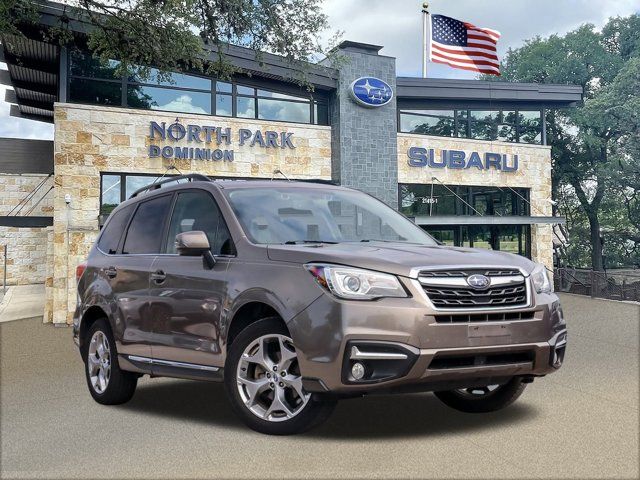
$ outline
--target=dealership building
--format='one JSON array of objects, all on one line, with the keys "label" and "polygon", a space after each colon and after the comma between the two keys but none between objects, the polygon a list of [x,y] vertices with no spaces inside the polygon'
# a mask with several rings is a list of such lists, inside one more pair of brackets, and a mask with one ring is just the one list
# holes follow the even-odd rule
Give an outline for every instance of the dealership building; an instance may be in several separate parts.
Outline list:
[{"label": "dealership building", "polygon": [[63,47],[43,41],[40,29],[57,25],[65,7],[49,1],[41,10],[40,28],[25,28],[26,38],[1,37],[0,59],[9,69],[0,72],[0,82],[13,88],[5,94],[13,116],[54,123],[54,141],[0,139],[0,243],[7,245],[7,283],[46,283],[45,321],[66,325],[76,304],[75,266],[82,262],[110,211],[137,189],[165,175],[200,173],[215,178],[329,181],[368,192],[409,217],[446,245],[507,250],[553,267],[553,226],[564,220],[551,214],[551,149],[546,143],[545,110],[571,107],[583,100],[580,86],[397,77],[395,58],[380,54],[381,46],[344,41],[333,52],[341,58],[337,69],[328,61],[308,65],[307,80],[313,87],[312,93],[292,80],[297,74],[283,58],[264,53],[257,62],[254,51],[230,46],[225,51],[227,59],[243,71],[228,81],[196,74],[175,73],[170,80],[158,77],[152,68],[150,77],[116,75],[117,61],[102,65],[83,48],[88,25],[69,18],[76,42]]}]

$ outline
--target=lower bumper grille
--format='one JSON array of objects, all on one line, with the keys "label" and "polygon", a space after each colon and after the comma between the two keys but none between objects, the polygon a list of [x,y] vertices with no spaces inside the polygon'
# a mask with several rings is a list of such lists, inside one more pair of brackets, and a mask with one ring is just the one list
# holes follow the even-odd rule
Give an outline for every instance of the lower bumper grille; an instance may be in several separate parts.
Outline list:
[{"label": "lower bumper grille", "polygon": [[527,311],[525,312],[486,313],[480,314],[462,314],[440,315],[435,315],[434,317],[437,323],[464,323],[487,322],[513,321],[524,320],[532,320],[535,316],[535,311]]},{"label": "lower bumper grille", "polygon": [[534,353],[529,351],[527,352],[493,353],[482,355],[441,356],[436,355],[429,365],[428,369],[450,369],[471,367],[494,366],[499,366],[534,362]]}]

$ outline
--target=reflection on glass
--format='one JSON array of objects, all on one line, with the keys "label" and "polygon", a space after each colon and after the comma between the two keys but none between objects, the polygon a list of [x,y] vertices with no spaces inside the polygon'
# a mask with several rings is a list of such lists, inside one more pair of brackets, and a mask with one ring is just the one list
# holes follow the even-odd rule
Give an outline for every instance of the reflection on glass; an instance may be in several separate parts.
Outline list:
[{"label": "reflection on glass", "polygon": [[497,139],[501,141],[512,142],[516,142],[517,138],[516,137],[516,130],[515,126],[511,125],[505,125],[503,124],[498,126],[497,135]]},{"label": "reflection on glass", "polygon": [[91,53],[79,50],[80,49],[72,49],[70,55],[71,75],[90,77],[94,78],[113,79],[120,78],[115,75],[115,70],[120,64],[120,62],[115,60],[108,60],[105,64],[98,58],[94,58]]},{"label": "reflection on glass", "polygon": [[541,115],[539,111],[521,111],[519,117],[519,129],[520,141],[526,143],[531,143],[540,144],[542,136],[541,133]]},{"label": "reflection on glass", "polygon": [[454,123],[453,112],[450,112],[452,116],[434,116],[407,114],[401,114],[401,131],[405,132],[439,136],[454,136]]},{"label": "reflection on glass", "polygon": [[329,116],[328,109],[328,104],[322,104],[314,103],[314,120],[315,124],[324,125],[328,125],[329,121],[328,116]]},{"label": "reflection on glass", "polygon": [[127,94],[128,106],[136,108],[141,108],[179,112],[203,114],[211,114],[210,98],[211,99],[210,93],[176,90],[166,88],[134,86],[129,86]]},{"label": "reflection on glass", "polygon": [[79,103],[109,105],[121,105],[122,101],[122,90],[121,83],[117,82],[111,82],[95,80],[87,80],[76,78],[71,78],[69,88],[70,100]]},{"label": "reflection on glass", "polygon": [[255,93],[255,89],[250,87],[248,87],[241,85],[236,85],[237,93],[240,94],[245,95],[249,95],[253,96]]},{"label": "reflection on glass", "polygon": [[155,181],[156,177],[150,176],[139,176],[131,175],[126,177],[126,182],[125,198],[129,198],[132,193],[138,189],[143,187],[149,185]]},{"label": "reflection on glass", "polygon": [[216,90],[217,92],[230,93],[232,92],[232,84],[227,82],[216,81]]},{"label": "reflection on glass", "polygon": [[129,81],[185,88],[189,88],[207,90],[211,90],[211,80],[207,78],[177,73],[168,73],[160,74],[160,71],[154,68],[135,67]]},{"label": "reflection on glass", "polygon": [[261,97],[265,97],[279,99],[287,99],[297,101],[307,101],[309,100],[303,97],[290,95],[281,93],[257,89],[257,95]]},{"label": "reflection on glass", "polygon": [[255,102],[254,98],[238,97],[236,99],[236,113],[237,117],[248,118],[255,118]]},{"label": "reflection on glass", "polygon": [[101,180],[102,184],[101,187],[102,191],[101,202],[101,209],[100,207],[101,214],[108,214],[120,203],[121,195],[120,175],[103,175]]},{"label": "reflection on glass", "polygon": [[232,96],[224,94],[216,94],[216,115],[221,116],[232,116]]},{"label": "reflection on glass", "polygon": [[258,118],[268,120],[277,120],[293,122],[306,123],[310,123],[310,107],[309,103],[302,103],[258,98]]}]

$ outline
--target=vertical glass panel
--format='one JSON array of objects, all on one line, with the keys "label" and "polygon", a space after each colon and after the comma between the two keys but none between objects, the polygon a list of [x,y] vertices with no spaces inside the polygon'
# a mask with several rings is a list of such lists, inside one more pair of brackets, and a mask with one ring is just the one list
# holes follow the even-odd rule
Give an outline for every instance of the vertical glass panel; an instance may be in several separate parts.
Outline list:
[{"label": "vertical glass panel", "polygon": [[232,84],[227,82],[216,81],[216,90],[217,92],[230,93],[232,92]]},{"label": "vertical glass panel", "polygon": [[238,94],[245,95],[249,95],[253,96],[255,93],[255,89],[251,87],[247,87],[242,85],[236,85],[236,89]]},{"label": "vertical glass panel", "polygon": [[402,132],[415,133],[438,136],[454,136],[454,124],[453,111],[421,111],[420,113],[406,112],[402,112],[400,118]]},{"label": "vertical glass panel", "polygon": [[197,76],[177,73],[170,73],[161,74],[159,70],[152,68],[134,67],[129,79],[133,82],[137,82],[169,86],[207,90],[211,90],[211,79]]},{"label": "vertical glass panel", "polygon": [[542,139],[541,122],[541,111],[519,111],[519,141],[522,143],[540,144]]},{"label": "vertical glass panel", "polygon": [[91,80],[87,80],[76,78],[71,78],[70,83],[69,92],[71,101],[80,103],[108,105],[116,105],[120,106],[122,102],[122,86],[120,82],[114,82]]},{"label": "vertical glass panel", "polygon": [[310,123],[310,103],[304,103],[258,98],[258,118],[269,120],[277,120],[302,123]]},{"label": "vertical glass panel", "polygon": [[455,235],[453,229],[442,229],[436,228],[430,227],[432,228],[425,228],[425,230],[435,238],[435,239],[448,246],[455,246]]},{"label": "vertical glass panel", "polygon": [[115,60],[110,60],[103,64],[98,58],[94,58],[91,53],[77,49],[73,49],[70,53],[70,67],[71,75],[78,76],[82,76],[95,78],[112,79],[120,78],[115,76],[115,70],[120,64],[120,62]]},{"label": "vertical glass panel", "polygon": [[495,227],[496,233],[496,249],[498,250],[521,255],[526,255],[524,250],[525,244],[522,232],[522,227],[518,225],[504,225]]},{"label": "vertical glass panel", "polygon": [[319,125],[329,125],[329,119],[328,104],[316,103],[314,105],[315,109],[314,114],[315,123]]},{"label": "vertical glass panel", "polygon": [[486,226],[469,226],[470,235],[473,244],[473,248],[492,249],[491,240],[491,231],[490,227]]},{"label": "vertical glass panel", "polygon": [[219,116],[232,116],[232,96],[224,94],[216,94],[216,109],[215,114]]},{"label": "vertical glass panel", "polygon": [[498,126],[497,133],[497,139],[501,141],[510,142],[516,142],[516,127],[512,125],[502,124]]},{"label": "vertical glass panel", "polygon": [[101,180],[101,205],[100,210],[101,214],[109,214],[120,202],[122,185],[121,187],[120,175],[102,175]]},{"label": "vertical glass panel", "polygon": [[236,113],[237,117],[246,118],[256,118],[255,105],[255,98],[240,97],[236,97]]},{"label": "vertical glass panel", "polygon": [[127,93],[127,102],[129,107],[157,110],[202,114],[211,114],[211,97],[210,93],[169,89],[165,88],[140,86],[129,86]]},{"label": "vertical glass panel", "polygon": [[138,189],[143,187],[149,185],[155,181],[156,177],[152,176],[128,175],[125,180],[126,185],[125,198],[128,199],[131,195],[134,192]]},{"label": "vertical glass panel", "polygon": [[309,99],[304,97],[286,94],[258,89],[256,94],[260,97],[263,97],[279,99],[285,99],[297,101],[309,101]]},{"label": "vertical glass panel", "polygon": [[456,110],[455,113],[456,114],[457,126],[456,136],[462,138],[466,138],[469,134],[468,129],[469,131],[468,122],[469,124],[468,111],[466,110]]}]

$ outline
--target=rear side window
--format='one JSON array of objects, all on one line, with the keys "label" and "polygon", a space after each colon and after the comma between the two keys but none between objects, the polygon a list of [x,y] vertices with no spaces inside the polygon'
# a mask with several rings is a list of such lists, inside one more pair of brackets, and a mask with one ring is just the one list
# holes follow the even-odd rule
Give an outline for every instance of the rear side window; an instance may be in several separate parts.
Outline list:
[{"label": "rear side window", "polygon": [[235,250],[228,229],[215,201],[211,195],[204,191],[186,191],[178,194],[171,220],[166,248],[166,253],[176,253],[175,242],[175,237],[180,233],[197,230],[202,231],[207,235],[212,253],[216,255],[235,255]]},{"label": "rear side window", "polygon": [[130,205],[114,212],[106,224],[101,234],[98,244],[98,248],[103,252],[109,254],[115,254],[123,232],[128,222],[134,207],[134,205]]},{"label": "rear side window", "polygon": [[172,197],[171,195],[166,195],[141,203],[136,211],[128,229],[123,249],[123,254],[145,254],[160,253],[164,223],[168,213]]}]

